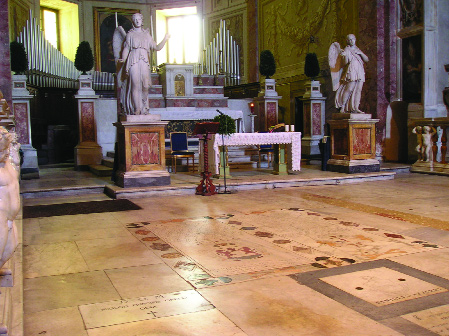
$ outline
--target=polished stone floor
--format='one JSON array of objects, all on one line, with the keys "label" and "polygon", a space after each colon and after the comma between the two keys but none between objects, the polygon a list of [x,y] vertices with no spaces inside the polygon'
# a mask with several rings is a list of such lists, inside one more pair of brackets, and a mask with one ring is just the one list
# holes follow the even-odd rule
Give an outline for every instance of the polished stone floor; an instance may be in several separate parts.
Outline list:
[{"label": "polished stone floor", "polygon": [[[26,335],[66,336],[223,335],[449,335],[449,178],[420,174],[400,173],[392,179],[372,181],[355,180],[351,183],[250,190],[212,196],[178,195],[132,199],[142,210],[27,219],[23,219],[24,326]],[[23,199],[25,205],[104,200],[109,198],[101,193]],[[42,179],[22,186],[31,190]],[[188,179],[188,175],[178,174],[179,180]]]}]

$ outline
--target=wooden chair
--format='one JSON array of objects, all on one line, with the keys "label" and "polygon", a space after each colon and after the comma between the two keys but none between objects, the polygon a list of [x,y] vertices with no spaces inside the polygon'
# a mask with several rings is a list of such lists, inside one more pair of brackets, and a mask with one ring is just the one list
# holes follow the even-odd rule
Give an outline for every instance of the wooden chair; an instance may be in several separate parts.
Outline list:
[{"label": "wooden chair", "polygon": [[176,173],[176,158],[187,158],[187,166],[189,171],[189,159],[192,158],[192,170],[194,170],[194,157],[195,153],[188,150],[188,140],[186,132],[171,132],[170,135],[171,157],[171,166],[172,172]]},{"label": "wooden chair", "polygon": [[273,160],[274,149],[272,145],[258,145],[258,159],[259,157],[258,164],[258,168],[260,168],[262,155],[267,154],[268,166],[270,166]]}]

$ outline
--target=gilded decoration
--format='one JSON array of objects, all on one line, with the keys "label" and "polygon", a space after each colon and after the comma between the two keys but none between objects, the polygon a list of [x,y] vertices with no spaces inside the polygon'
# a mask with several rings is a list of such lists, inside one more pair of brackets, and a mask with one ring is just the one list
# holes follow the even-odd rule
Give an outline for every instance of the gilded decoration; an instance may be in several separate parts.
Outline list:
[{"label": "gilded decoration", "polygon": [[26,22],[29,18],[29,11],[30,9],[29,4],[21,0],[10,0],[9,5],[9,25],[10,27],[9,32],[10,36],[10,40],[13,41],[18,37],[20,32],[22,31],[26,24]]},{"label": "gilded decoration", "polygon": [[[263,2],[260,8],[260,22],[264,22],[261,32],[261,49],[271,49],[281,72],[284,67],[295,66],[294,75],[303,74],[303,68],[296,65],[303,62],[307,52],[315,52],[320,57],[326,57],[328,46],[335,40],[343,40],[347,29],[354,27],[353,23],[356,19],[353,12],[353,6],[354,0],[275,0]],[[312,44],[308,43],[312,35],[317,42]]]}]

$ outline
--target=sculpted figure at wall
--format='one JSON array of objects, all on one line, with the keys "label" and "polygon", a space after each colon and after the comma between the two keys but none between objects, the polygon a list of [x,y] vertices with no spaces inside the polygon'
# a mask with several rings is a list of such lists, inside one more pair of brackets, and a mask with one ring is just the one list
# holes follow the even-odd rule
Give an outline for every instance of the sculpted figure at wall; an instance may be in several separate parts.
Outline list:
[{"label": "sculpted figure at wall", "polygon": [[143,20],[143,16],[139,13],[135,13],[132,18],[133,26],[127,34],[120,25],[115,31],[113,38],[113,46],[117,67],[117,78],[120,89],[120,102],[125,113],[130,115],[141,114],[148,114],[149,107],[148,98],[149,89],[151,85],[151,52],[154,50],[158,51],[163,48],[170,35],[166,34],[162,42],[157,45],[147,29],[142,28]]},{"label": "sculpted figure at wall", "polygon": [[17,229],[15,223],[15,219],[19,213],[20,207],[19,173],[11,161],[10,153],[11,145],[14,139],[14,134],[9,133],[5,128],[0,126],[0,269],[10,259],[18,243]]},{"label": "sculpted figure at wall", "polygon": [[369,61],[368,57],[356,46],[356,38],[352,33],[347,36],[347,46],[342,50],[338,42],[335,42],[330,46],[328,55],[332,78],[333,90],[336,91],[335,102],[336,108],[343,113],[364,113],[359,108],[362,90],[365,79],[364,63]]}]

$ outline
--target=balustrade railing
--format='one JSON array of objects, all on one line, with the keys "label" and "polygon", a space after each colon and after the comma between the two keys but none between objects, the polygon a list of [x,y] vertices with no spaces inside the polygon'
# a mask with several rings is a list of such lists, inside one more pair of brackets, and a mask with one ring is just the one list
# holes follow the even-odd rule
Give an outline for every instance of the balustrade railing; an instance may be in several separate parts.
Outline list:
[{"label": "balustrade railing", "polygon": [[431,173],[445,175],[449,175],[449,164],[446,157],[447,151],[447,130],[449,127],[449,118],[424,118],[422,119],[411,119],[409,125],[412,131],[416,136],[416,145],[415,150],[418,155],[418,159],[412,166],[411,171],[414,172]]}]

